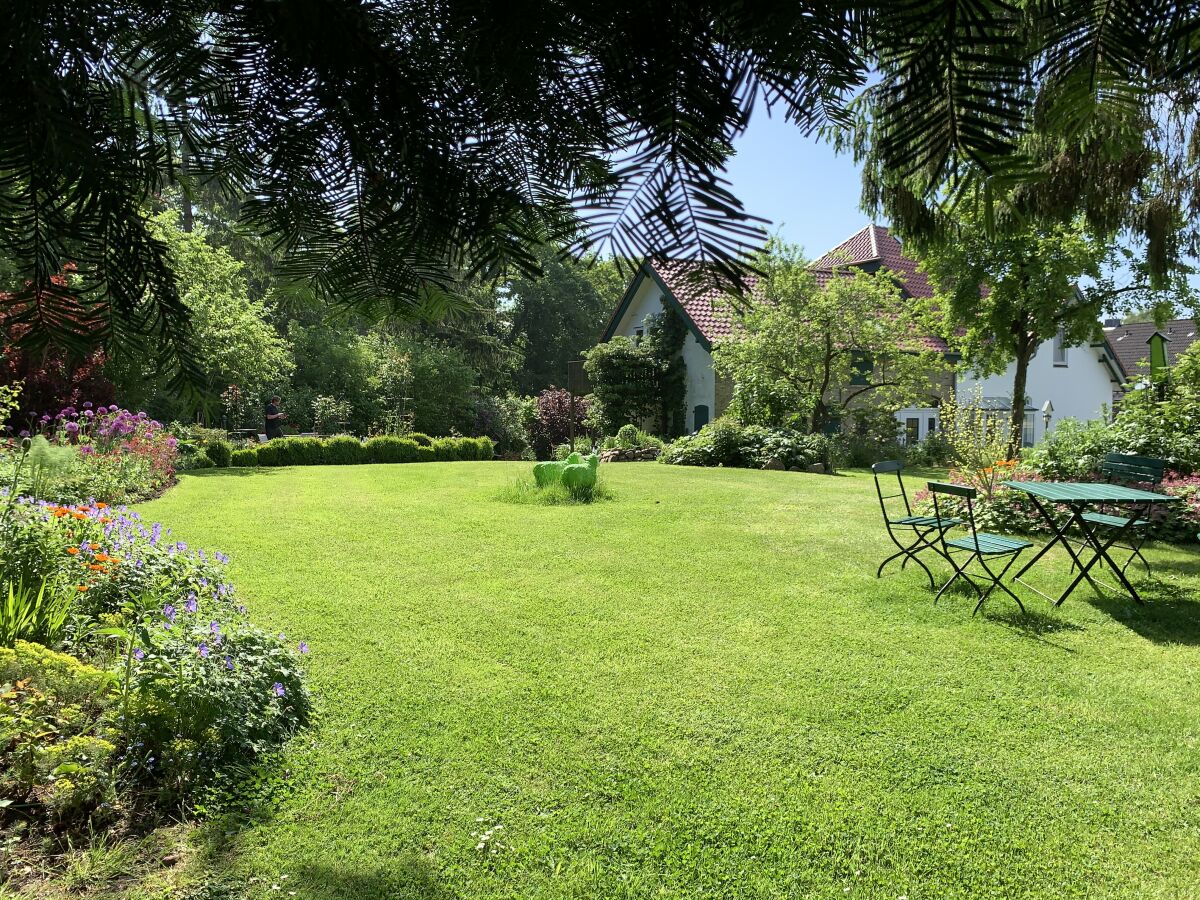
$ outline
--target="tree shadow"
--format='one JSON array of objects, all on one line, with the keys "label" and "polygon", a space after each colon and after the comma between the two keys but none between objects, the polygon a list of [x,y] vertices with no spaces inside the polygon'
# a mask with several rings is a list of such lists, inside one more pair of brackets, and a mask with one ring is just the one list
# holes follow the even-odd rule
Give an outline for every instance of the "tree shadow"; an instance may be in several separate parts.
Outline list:
[{"label": "tree shadow", "polygon": [[275,474],[279,471],[279,467],[269,467],[257,466],[255,467],[231,467],[187,470],[178,474],[198,478],[245,477],[254,475]]},{"label": "tree shadow", "polygon": [[1144,638],[1158,643],[1200,646],[1200,599],[1195,591],[1174,583],[1158,581],[1147,581],[1136,586],[1146,604],[1139,606],[1126,597],[1109,594],[1087,598],[1092,606]]},{"label": "tree shadow", "polygon": [[412,853],[392,858],[385,867],[365,867],[360,863],[348,862],[343,865],[333,865],[312,863],[300,865],[298,880],[303,886],[304,896],[313,900],[426,900],[457,900],[459,895],[445,886],[436,870],[422,857]]}]

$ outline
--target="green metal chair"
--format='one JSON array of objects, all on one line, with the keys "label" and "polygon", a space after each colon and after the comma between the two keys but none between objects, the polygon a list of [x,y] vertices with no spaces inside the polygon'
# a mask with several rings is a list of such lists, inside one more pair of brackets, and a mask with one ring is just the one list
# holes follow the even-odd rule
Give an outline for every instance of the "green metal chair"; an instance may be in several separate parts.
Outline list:
[{"label": "green metal chair", "polygon": [[[972,613],[977,613],[993,590],[998,587],[1014,599],[1024,614],[1025,609],[1019,598],[1001,580],[1023,551],[1033,545],[1027,541],[979,532],[975,523],[973,505],[977,495],[976,489],[966,486],[937,482],[928,482],[934,500],[935,514],[941,519],[941,502],[938,497],[950,496],[966,499],[966,524],[970,530],[969,536],[947,540],[944,530],[941,535],[943,553],[955,570],[955,574],[937,593],[934,602],[960,577],[967,581],[980,597]],[[1009,557],[1003,568],[996,573],[988,563],[989,558],[998,560]],[[976,561],[985,574],[967,572],[968,568]],[[976,581],[983,581],[989,585],[985,591],[981,589]]]},{"label": "green metal chair", "polygon": [[[1163,479],[1167,465],[1166,460],[1136,455],[1110,453],[1105,456],[1100,468],[1101,473],[1109,483],[1146,483],[1157,486]],[[1128,544],[1113,544],[1114,549],[1129,551],[1130,555],[1121,569],[1122,574],[1135,558],[1140,559],[1149,576],[1152,568],[1140,551],[1149,534],[1150,521],[1145,519],[1135,519],[1103,512],[1086,512],[1081,516],[1084,521],[1101,529],[1123,529],[1129,526],[1129,534],[1133,536]]]},{"label": "green metal chair", "polygon": [[[897,547],[899,551],[884,559],[877,569],[877,578],[881,577],[886,564],[900,558],[902,572],[910,559],[921,567],[929,577],[931,589],[935,589],[936,585],[932,572],[916,555],[927,550],[943,555],[938,543],[942,531],[963,523],[959,518],[941,519],[935,516],[913,516],[902,478],[902,462],[894,460],[876,462],[871,466],[888,536]],[[897,484],[897,493],[885,494],[879,476],[895,473]],[[902,511],[896,503],[894,511],[889,509],[888,501],[902,500]]]}]

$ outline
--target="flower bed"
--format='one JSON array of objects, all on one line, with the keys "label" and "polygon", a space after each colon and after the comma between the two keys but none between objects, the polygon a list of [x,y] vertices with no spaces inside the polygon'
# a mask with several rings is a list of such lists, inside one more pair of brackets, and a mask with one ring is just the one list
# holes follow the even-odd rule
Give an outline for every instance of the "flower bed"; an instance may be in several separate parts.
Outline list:
[{"label": "flower bed", "polygon": [[157,496],[174,482],[177,457],[177,440],[162,425],[143,412],[134,413],[114,405],[95,407],[89,402],[78,407],[67,406],[56,414],[45,414],[31,421],[5,449],[9,468],[16,468],[39,437],[54,448],[70,448],[70,452],[60,457],[42,486],[41,494],[65,502],[80,502],[97,498],[110,503],[134,502]]},{"label": "flower bed", "polygon": [[235,767],[244,766],[275,747],[310,719],[311,706],[298,661],[307,648],[254,627],[226,576],[226,556],[186,547],[159,524],[144,523],[137,513],[104,504],[60,505],[21,499],[4,507],[0,525],[0,585],[8,602],[0,606],[0,819],[22,819],[35,830],[48,827],[61,831],[100,827],[148,810],[188,809],[197,792]]}]

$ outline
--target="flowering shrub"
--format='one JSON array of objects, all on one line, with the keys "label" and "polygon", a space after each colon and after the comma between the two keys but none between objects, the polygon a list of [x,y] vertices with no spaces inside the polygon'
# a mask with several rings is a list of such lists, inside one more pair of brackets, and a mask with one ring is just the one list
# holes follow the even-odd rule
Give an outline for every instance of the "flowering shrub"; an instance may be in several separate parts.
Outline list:
[{"label": "flowering shrub", "polygon": [[[0,798],[42,804],[55,820],[97,820],[140,803],[179,806],[227,766],[244,764],[279,744],[308,720],[312,710],[298,661],[307,648],[255,628],[225,575],[227,556],[186,547],[159,524],[145,523],[137,513],[105,504],[61,505],[20,498],[6,505],[0,521],[0,588],[17,583],[51,583],[71,597],[69,622],[58,645],[48,650],[17,641],[11,656],[0,651],[0,683],[26,686],[5,694],[0,714],[0,735],[18,734],[18,739],[0,743],[0,768],[15,774],[0,780]],[[102,677],[113,685],[85,708],[67,700],[73,682]]]},{"label": "flowering shrub", "polygon": [[830,440],[822,435],[809,434],[784,428],[771,428],[755,425],[746,426],[729,417],[721,417],[700,429],[697,433],[677,439],[666,447],[658,458],[659,462],[676,465],[748,467],[760,468],[775,460],[785,467],[804,467],[817,462],[830,466]]},{"label": "flowering shrub", "polygon": [[70,446],[76,450],[76,459],[46,487],[45,495],[66,503],[98,498],[111,503],[131,502],[156,496],[174,481],[178,441],[159,423],[142,412],[136,414],[115,405],[95,407],[88,401],[77,408],[69,405],[54,415],[48,413],[34,419],[7,448],[9,465],[16,466],[34,435],[41,434],[54,446]]},{"label": "flowering shrub", "polygon": [[[564,389],[550,388],[541,392],[536,399],[536,409],[532,421],[528,424],[529,440],[538,459],[546,460],[551,458],[554,446],[570,441],[572,426],[572,402],[570,392]],[[589,407],[586,399],[578,398],[574,400],[574,430],[577,435],[587,434],[586,422]]]}]

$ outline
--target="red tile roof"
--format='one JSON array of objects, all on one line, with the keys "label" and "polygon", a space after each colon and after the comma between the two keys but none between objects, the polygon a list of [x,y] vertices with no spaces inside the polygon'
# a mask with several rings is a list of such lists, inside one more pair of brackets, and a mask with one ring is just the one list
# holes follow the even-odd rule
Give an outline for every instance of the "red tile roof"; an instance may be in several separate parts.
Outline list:
[{"label": "red tile roof", "polygon": [[[886,267],[896,278],[907,297],[930,298],[934,292],[924,274],[917,271],[917,263],[903,254],[900,243],[886,228],[870,224],[811,264],[810,268],[819,285],[824,286],[834,275],[834,269],[852,265],[865,267],[870,271],[880,266]],[[679,303],[696,328],[711,345],[732,334],[733,320],[727,296],[704,275],[703,264],[695,261],[669,260],[645,264],[650,267]],[[919,339],[922,348],[945,352],[950,350],[944,340],[934,336],[923,336]],[[605,334],[610,335],[622,310],[618,308]],[[753,295],[755,281],[751,279],[750,289]]]}]

